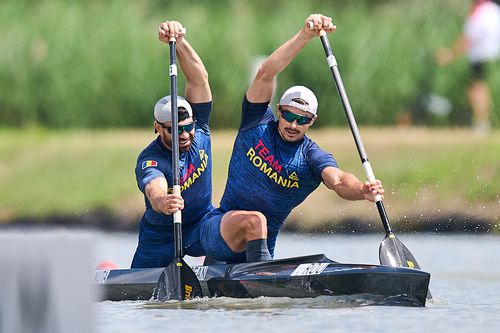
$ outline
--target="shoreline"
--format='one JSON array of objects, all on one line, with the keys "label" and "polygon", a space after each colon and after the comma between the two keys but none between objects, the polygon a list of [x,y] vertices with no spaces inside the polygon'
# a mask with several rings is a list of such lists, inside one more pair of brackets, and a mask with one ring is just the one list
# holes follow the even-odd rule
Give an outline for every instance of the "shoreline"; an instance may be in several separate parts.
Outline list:
[{"label": "shoreline", "polygon": [[[64,214],[53,214],[42,217],[19,217],[6,222],[0,223],[0,230],[19,228],[55,228],[60,227],[69,228],[92,229],[107,232],[130,232],[137,233],[140,216],[132,218],[122,216],[105,209],[98,209],[84,213]],[[423,218],[419,216],[407,216],[404,221],[397,220],[390,223],[396,233],[433,233],[500,234],[500,226],[494,222],[484,218],[480,218],[453,213],[427,216]],[[370,234],[384,233],[381,220],[363,218],[345,217],[332,223],[327,221],[313,224],[302,224],[291,215],[283,225],[282,232],[288,233],[311,234],[353,234],[357,233]]]},{"label": "shoreline", "polygon": [[[144,198],[138,190],[134,177],[134,163],[140,150],[151,141],[152,133],[146,130],[44,131],[21,130],[0,132],[1,167],[0,184],[4,190],[0,198],[0,228],[4,224],[41,226],[86,227],[112,231],[137,230],[139,218],[144,209]],[[377,177],[383,181],[385,190],[384,200],[393,229],[397,232],[492,232],[500,235],[500,199],[497,186],[500,182],[500,160],[495,153],[500,142],[500,130],[492,131],[488,137],[476,137],[467,129],[399,128],[363,128],[363,135],[369,147]],[[330,190],[321,185],[290,213],[283,231],[324,233],[380,232],[382,228],[376,207],[368,202],[343,200]],[[358,156],[353,151],[353,143],[347,128],[327,128],[311,131],[311,136],[324,150],[333,152],[341,167],[363,179]],[[213,180],[212,203],[219,203],[223,194],[235,131],[218,131],[212,135],[212,176]]]}]

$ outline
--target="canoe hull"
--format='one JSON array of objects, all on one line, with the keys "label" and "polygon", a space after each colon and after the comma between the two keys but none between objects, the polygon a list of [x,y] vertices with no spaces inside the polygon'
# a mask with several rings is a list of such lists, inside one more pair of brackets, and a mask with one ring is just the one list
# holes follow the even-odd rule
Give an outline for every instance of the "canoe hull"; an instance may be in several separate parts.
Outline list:
[{"label": "canoe hull", "polygon": [[[398,305],[425,306],[426,297],[431,274],[419,270],[376,265],[344,264],[335,262],[322,255],[310,256],[276,260],[258,263],[227,265],[195,266],[193,270],[199,279],[204,297],[227,297],[240,298],[273,297],[309,298],[321,296],[342,296],[365,295],[372,298],[393,301]],[[94,280],[101,292],[101,299],[114,301],[129,300],[151,300],[158,280],[164,268],[148,268],[146,269],[105,270],[96,271]]]}]

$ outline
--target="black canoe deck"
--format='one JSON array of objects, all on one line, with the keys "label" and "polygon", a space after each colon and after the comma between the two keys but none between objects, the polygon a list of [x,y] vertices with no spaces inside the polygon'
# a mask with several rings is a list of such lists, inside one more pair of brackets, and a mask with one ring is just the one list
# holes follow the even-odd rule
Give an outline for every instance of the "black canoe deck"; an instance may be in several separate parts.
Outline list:
[{"label": "black canoe deck", "polygon": [[[430,278],[430,274],[418,270],[377,265],[343,264],[335,262],[322,255],[314,255],[263,262],[244,264],[200,266],[191,267],[200,281],[204,297],[215,297],[253,298],[262,296],[271,297],[288,297],[297,298],[316,297],[325,295],[334,296],[369,295],[380,298],[397,298],[408,301],[408,305],[424,306]],[[158,279],[165,268],[148,268],[142,269],[99,270],[95,272],[94,281],[98,286],[103,300],[119,301],[126,300],[150,300],[156,287]]]}]

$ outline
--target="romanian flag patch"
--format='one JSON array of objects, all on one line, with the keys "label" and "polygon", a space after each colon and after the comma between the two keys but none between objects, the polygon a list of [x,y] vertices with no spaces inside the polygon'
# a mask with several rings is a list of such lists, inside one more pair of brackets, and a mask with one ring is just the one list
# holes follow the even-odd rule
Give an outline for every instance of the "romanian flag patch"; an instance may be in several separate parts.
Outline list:
[{"label": "romanian flag patch", "polygon": [[142,169],[144,169],[148,167],[154,167],[158,166],[158,165],[157,161],[153,160],[147,160],[142,163]]}]

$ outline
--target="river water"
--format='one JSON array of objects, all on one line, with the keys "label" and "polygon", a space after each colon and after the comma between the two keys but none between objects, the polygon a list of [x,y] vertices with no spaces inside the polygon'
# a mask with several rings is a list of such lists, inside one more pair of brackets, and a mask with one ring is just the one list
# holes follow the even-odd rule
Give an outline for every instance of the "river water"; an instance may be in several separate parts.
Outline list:
[{"label": "river water", "polygon": [[[119,332],[123,333],[142,332],[185,332],[202,330],[206,332],[254,332],[261,330],[272,332],[412,332],[500,332],[500,237],[484,235],[415,235],[405,234],[397,236],[410,249],[423,269],[431,273],[431,289],[434,299],[424,308],[416,308],[381,306],[367,306],[354,302],[339,301],[333,302],[327,298],[302,300],[262,298],[251,300],[217,299],[206,299],[181,307],[151,307],[145,302],[96,302],[94,306],[96,333]],[[322,253],[339,262],[352,263],[378,264],[378,247],[384,235],[359,236],[298,235],[284,234],[279,237],[276,258]],[[128,267],[136,245],[136,235],[126,234],[98,234],[93,235],[96,252],[94,261],[111,260],[121,267]],[[189,258],[187,262],[198,263],[197,258]]]}]

